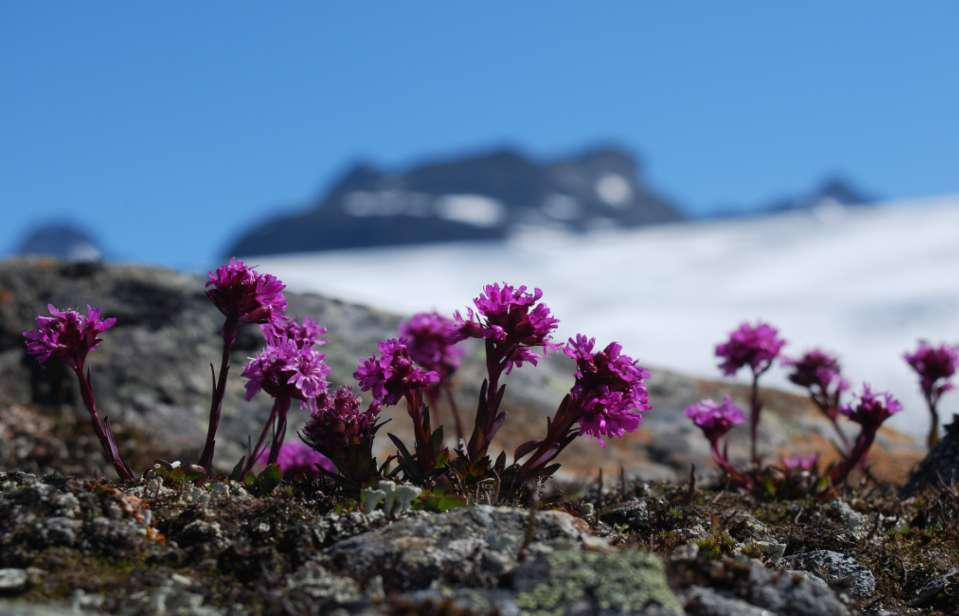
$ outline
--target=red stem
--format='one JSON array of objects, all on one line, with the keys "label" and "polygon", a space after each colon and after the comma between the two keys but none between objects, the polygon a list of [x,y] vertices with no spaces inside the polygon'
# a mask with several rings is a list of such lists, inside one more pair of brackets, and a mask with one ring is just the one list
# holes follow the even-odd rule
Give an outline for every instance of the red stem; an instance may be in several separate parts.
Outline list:
[{"label": "red stem", "polygon": [[495,434],[494,427],[499,410],[497,402],[499,385],[499,380],[508,362],[509,356],[513,349],[507,349],[507,353],[501,353],[492,340],[486,340],[486,358],[488,381],[484,403],[479,407],[483,410],[475,416],[474,428],[468,446],[468,454],[470,461],[476,461],[485,456]]},{"label": "red stem", "polygon": [[937,401],[932,393],[929,393],[925,395],[926,402],[931,416],[931,423],[929,432],[927,438],[927,447],[931,450],[938,442],[940,437],[939,432],[939,425],[940,421],[937,406]]},{"label": "red stem", "polygon": [[292,402],[289,397],[284,396],[276,399],[274,403],[274,408],[276,425],[267,464],[276,464],[277,462],[280,450],[284,441],[287,428],[287,414]]},{"label": "red stem", "polygon": [[753,371],[751,388],[750,409],[750,437],[751,457],[753,465],[757,467],[760,465],[757,444],[757,436],[761,410],[762,410],[758,387],[759,372]]},{"label": "red stem", "polygon": [[199,465],[205,468],[208,473],[212,470],[215,446],[215,438],[221,417],[222,405],[230,364],[230,352],[235,341],[239,328],[239,318],[232,315],[227,317],[222,330],[223,342],[220,367],[212,396],[208,430],[204,447],[199,459]]},{"label": "red stem", "polygon": [[244,474],[250,472],[258,459],[260,455],[266,436],[271,428],[274,424],[278,410],[279,400],[275,400],[271,412],[262,429],[256,445],[250,453],[244,467]]},{"label": "red stem", "polygon": [[452,388],[448,382],[444,384],[443,388],[446,394],[448,403],[451,413],[453,416],[456,433],[458,442],[464,440],[464,430],[461,416],[453,394]]},{"label": "red stem", "polygon": [[83,362],[73,367],[78,378],[82,397],[91,419],[91,423],[100,443],[104,456],[114,467],[119,476],[124,480],[130,480],[134,478],[134,473],[123,460],[109,425],[108,419],[99,416],[89,371],[84,373]]},{"label": "red stem", "polygon": [[874,429],[862,428],[851,452],[839,465],[834,468],[831,474],[831,480],[834,486],[845,482],[850,472],[859,465],[865,462],[866,456],[874,441],[878,426]]}]

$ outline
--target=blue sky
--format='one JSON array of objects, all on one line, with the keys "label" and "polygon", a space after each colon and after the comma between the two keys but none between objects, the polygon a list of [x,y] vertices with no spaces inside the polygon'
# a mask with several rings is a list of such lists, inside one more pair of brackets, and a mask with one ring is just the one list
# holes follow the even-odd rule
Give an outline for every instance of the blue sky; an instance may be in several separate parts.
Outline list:
[{"label": "blue sky", "polygon": [[657,188],[699,213],[726,204],[751,203],[808,188],[825,174],[839,170],[880,195],[897,198],[959,191],[959,72],[958,3],[830,2],[778,3],[758,2],[481,2],[231,2],[5,3],[0,12],[0,202],[6,223],[0,227],[0,252],[9,250],[32,221],[68,217],[88,225],[119,258],[193,268],[208,266],[234,233],[277,208],[315,197],[351,161],[361,157],[385,165],[399,165],[435,154],[511,142],[543,157],[600,141],[618,141],[644,156],[648,178]]}]

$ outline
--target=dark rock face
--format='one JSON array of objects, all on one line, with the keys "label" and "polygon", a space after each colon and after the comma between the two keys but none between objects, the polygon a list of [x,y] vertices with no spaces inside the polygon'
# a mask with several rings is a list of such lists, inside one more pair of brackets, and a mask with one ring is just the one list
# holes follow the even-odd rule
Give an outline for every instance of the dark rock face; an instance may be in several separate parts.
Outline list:
[{"label": "dark rock face", "polygon": [[951,423],[945,426],[945,433],[943,437],[921,463],[902,490],[903,496],[911,496],[928,487],[950,486],[959,482],[959,414],[955,414]]},{"label": "dark rock face", "polygon": [[355,166],[336,182],[325,197],[303,211],[268,219],[242,235],[228,248],[228,255],[263,255],[388,245],[400,245],[459,240],[501,239],[523,226],[549,227],[581,232],[596,227],[628,227],[682,220],[678,208],[643,184],[635,158],[619,148],[604,147],[549,161],[537,161],[513,149],[499,149],[466,156],[425,162],[401,171],[384,171],[363,163]]}]

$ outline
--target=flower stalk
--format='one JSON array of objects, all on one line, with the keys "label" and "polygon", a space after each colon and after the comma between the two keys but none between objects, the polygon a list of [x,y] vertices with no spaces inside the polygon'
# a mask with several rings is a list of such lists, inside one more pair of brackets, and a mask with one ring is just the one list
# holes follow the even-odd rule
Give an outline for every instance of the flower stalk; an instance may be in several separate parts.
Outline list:
[{"label": "flower stalk", "polygon": [[199,457],[199,463],[209,474],[212,470],[217,433],[222,414],[222,406],[230,365],[230,355],[242,324],[267,324],[282,316],[288,304],[282,293],[285,285],[272,275],[259,273],[253,268],[247,266],[241,261],[231,258],[230,262],[209,273],[206,285],[207,295],[225,317],[221,333],[223,342],[222,346],[220,367],[214,379],[208,428],[204,446]]},{"label": "flower stalk", "polygon": [[936,346],[921,340],[917,349],[913,352],[904,354],[904,359],[917,374],[920,380],[920,388],[930,416],[930,426],[927,436],[927,445],[930,450],[938,443],[940,436],[940,418],[938,408],[938,403],[943,395],[955,387],[950,381],[955,374],[959,365],[959,347],[947,344],[943,344]]},{"label": "flower stalk", "polygon": [[762,408],[762,403],[759,393],[759,379],[770,368],[787,341],[779,337],[778,329],[759,320],[755,325],[743,323],[729,335],[728,339],[715,347],[715,355],[722,359],[720,368],[726,376],[733,376],[743,367],[748,367],[751,374],[750,409],[750,450],[753,467],[759,467],[761,460],[758,450],[758,430]]},{"label": "flower stalk", "polygon": [[122,458],[107,417],[100,418],[92,383],[90,370],[86,366],[87,355],[102,341],[99,335],[116,325],[116,318],[101,319],[101,310],[88,306],[85,315],[73,310],[60,310],[50,303],[48,309],[50,316],[39,315],[36,319],[36,329],[23,332],[28,352],[35,357],[40,364],[44,364],[52,358],[56,358],[66,364],[77,377],[82,399],[90,417],[92,426],[100,444],[104,457],[115,469],[122,480],[132,480],[135,474]]}]

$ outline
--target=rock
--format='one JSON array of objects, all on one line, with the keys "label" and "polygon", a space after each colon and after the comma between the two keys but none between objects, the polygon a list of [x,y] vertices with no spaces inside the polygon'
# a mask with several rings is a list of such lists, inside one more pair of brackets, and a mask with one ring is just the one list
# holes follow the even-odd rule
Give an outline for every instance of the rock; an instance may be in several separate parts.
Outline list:
[{"label": "rock", "polygon": [[846,616],[848,611],[835,595],[826,582],[814,575],[800,571],[772,571],[757,563],[752,563],[750,570],[746,600],[755,606],[763,608],[784,616]]},{"label": "rock", "polygon": [[862,599],[870,597],[875,591],[876,582],[873,573],[854,559],[842,553],[828,550],[815,550],[786,557],[785,562],[791,567],[814,573],[823,579],[833,587],[844,591],[848,590],[855,598]]},{"label": "rock", "polygon": [[867,531],[867,520],[865,515],[852,509],[844,500],[835,500],[830,502],[830,509],[836,519],[840,521],[853,540],[860,541],[864,538]]},{"label": "rock", "polygon": [[56,545],[71,546],[75,544],[77,540],[77,534],[83,525],[82,521],[76,519],[64,517],[52,517],[45,521],[41,529],[41,537],[43,542],[48,545]]},{"label": "rock", "polygon": [[922,461],[910,477],[902,492],[902,496],[909,497],[928,487],[938,487],[943,484],[948,485],[959,483],[959,414],[954,414],[951,423],[946,425],[943,437]]},{"label": "rock", "polygon": [[787,547],[787,544],[774,541],[754,541],[753,544],[762,551],[763,555],[772,561],[777,561],[782,558]]},{"label": "rock", "polygon": [[0,570],[0,593],[5,595],[16,594],[25,591],[28,585],[29,576],[26,570],[17,568],[5,568]]},{"label": "rock", "polygon": [[584,552],[566,549],[541,554],[519,566],[511,575],[516,592],[516,604],[524,613],[581,615],[604,614],[680,614],[682,609],[666,582],[663,564],[657,556],[636,550],[623,550],[613,553]]},{"label": "rock", "polygon": [[910,602],[910,606],[917,607],[933,607],[939,609],[956,609],[959,605],[957,598],[959,594],[959,567],[950,570],[944,574],[932,579],[919,590],[915,598]]},{"label": "rock", "polygon": [[601,519],[608,524],[617,525],[626,525],[633,530],[640,530],[648,527],[650,520],[650,516],[649,507],[645,499],[635,499],[609,510],[601,514]]},{"label": "rock", "polygon": [[[355,579],[368,579],[376,575],[382,576],[387,591],[424,589],[436,580],[467,586],[492,587],[504,575],[515,567],[526,535],[530,517],[527,511],[504,507],[474,506],[439,514],[414,514],[391,525],[338,542],[323,551],[318,562],[330,570],[346,574]],[[586,533],[585,524],[568,514],[552,511],[537,513],[528,550],[529,555],[561,548],[576,547]]]},{"label": "rock", "polygon": [[315,562],[307,564],[285,580],[281,589],[275,592],[276,603],[286,605],[289,612],[296,613],[325,613],[337,607],[348,606],[361,603],[367,599],[369,595],[363,592],[359,583],[351,578],[335,575]]},{"label": "rock", "polygon": [[390,603],[397,613],[416,614],[441,614],[445,613],[462,614],[496,614],[500,616],[518,616],[522,613],[516,603],[514,594],[508,591],[492,589],[456,588],[441,587],[422,590],[403,594],[391,599]]},{"label": "rock", "polygon": [[773,616],[772,612],[749,604],[739,599],[725,596],[709,588],[694,586],[684,593],[685,612],[690,616]]},{"label": "rock", "polygon": [[53,604],[43,604],[20,602],[11,602],[0,600],[0,615],[5,616],[93,616],[96,612],[87,611],[70,606]]},{"label": "rock", "polygon": [[134,593],[122,603],[119,613],[128,616],[220,616],[224,611],[204,604],[203,595],[190,591],[182,579],[171,578],[171,580],[152,590]]}]

